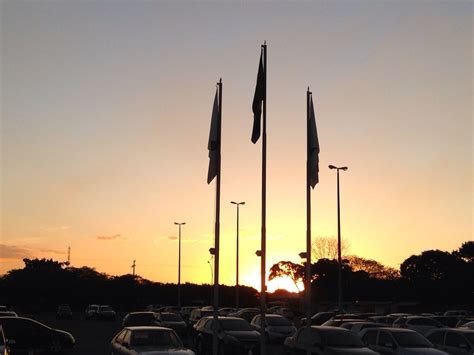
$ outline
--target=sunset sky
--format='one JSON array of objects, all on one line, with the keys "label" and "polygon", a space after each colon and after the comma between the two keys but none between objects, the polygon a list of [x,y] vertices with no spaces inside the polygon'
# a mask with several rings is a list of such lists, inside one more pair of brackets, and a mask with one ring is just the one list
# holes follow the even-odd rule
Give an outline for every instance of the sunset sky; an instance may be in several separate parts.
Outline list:
[{"label": "sunset sky", "polygon": [[[281,260],[299,261],[298,253],[305,249],[306,87],[312,87],[320,144],[320,182],[313,191],[313,237],[336,237],[336,175],[326,165],[348,165],[348,172],[341,172],[342,237],[350,242],[350,252],[397,268],[408,256],[429,249],[453,250],[473,238],[472,1],[353,1],[319,2],[261,1],[257,2],[217,1],[41,1],[1,0],[1,209],[0,274],[23,265],[23,257],[48,257],[65,261],[68,245],[72,250],[72,266],[90,266],[112,275],[130,273],[132,261],[136,259],[138,275],[157,281],[177,282],[177,222],[184,221],[182,281],[211,282],[208,249],[213,246],[215,183],[206,184],[208,161],[207,140],[216,81],[223,79],[221,250],[221,283],[235,283],[235,207],[230,200],[246,201],[241,210],[241,283],[258,287],[260,233],[261,143],[251,144],[252,114],[251,108],[261,43],[268,41],[268,182],[267,199],[268,267]],[[283,280],[271,282],[268,289],[292,286]]]}]

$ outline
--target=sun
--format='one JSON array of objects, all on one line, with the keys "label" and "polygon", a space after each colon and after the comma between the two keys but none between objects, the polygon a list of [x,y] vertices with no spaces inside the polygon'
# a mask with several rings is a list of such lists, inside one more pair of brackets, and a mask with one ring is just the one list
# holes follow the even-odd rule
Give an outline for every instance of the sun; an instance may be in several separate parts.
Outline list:
[{"label": "sun", "polygon": [[[271,293],[279,289],[284,289],[290,292],[298,292],[304,288],[303,283],[299,282],[297,288],[292,280],[288,277],[284,277],[280,278],[277,278],[270,281],[267,280],[267,291]],[[242,283],[249,286],[254,287],[258,292],[261,288],[261,284],[260,271],[256,270],[246,274],[243,278]]]}]

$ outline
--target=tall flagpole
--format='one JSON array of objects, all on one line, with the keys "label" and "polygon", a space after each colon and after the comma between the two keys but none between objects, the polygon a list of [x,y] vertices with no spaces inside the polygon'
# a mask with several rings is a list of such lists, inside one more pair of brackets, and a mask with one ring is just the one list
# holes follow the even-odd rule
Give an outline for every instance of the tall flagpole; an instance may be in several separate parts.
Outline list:
[{"label": "tall flagpole", "polygon": [[218,134],[219,140],[217,148],[217,165],[216,188],[216,210],[215,233],[214,256],[214,296],[213,319],[213,355],[218,355],[218,340],[217,336],[218,328],[218,316],[219,294],[219,252],[220,230],[220,194],[221,160],[221,133],[222,111],[222,79],[220,79],[219,83],[217,83],[219,92],[218,97]]},{"label": "tall flagpole", "polygon": [[306,247],[306,278],[305,282],[306,298],[306,324],[309,329],[311,326],[311,191],[310,187],[311,183],[310,162],[310,102],[311,97],[312,93],[310,92],[308,86],[307,95],[307,162],[306,170],[307,168],[306,189],[307,213],[307,224]]},{"label": "tall flagpole", "polygon": [[[261,293],[260,297],[261,319],[262,329],[267,326],[265,317],[266,313],[266,142],[267,139],[266,134],[266,113],[267,91],[267,47],[266,40],[262,46],[264,58],[264,83],[265,81],[264,89],[263,112],[263,129],[262,152],[262,219],[261,242]],[[261,336],[261,355],[266,355],[266,350],[265,337]]]}]

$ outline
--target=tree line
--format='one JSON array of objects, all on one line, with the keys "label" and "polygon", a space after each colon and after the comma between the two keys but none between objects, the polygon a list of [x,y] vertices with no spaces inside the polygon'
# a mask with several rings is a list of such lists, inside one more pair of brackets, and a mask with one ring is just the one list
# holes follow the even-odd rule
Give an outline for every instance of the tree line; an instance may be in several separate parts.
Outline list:
[{"label": "tree line", "polygon": [[[11,270],[0,277],[0,303],[19,308],[29,312],[54,309],[58,304],[65,303],[71,304],[73,308],[81,309],[89,304],[111,304],[122,310],[142,309],[149,304],[175,305],[177,297],[177,284],[154,282],[134,275],[111,276],[89,267],[71,267],[65,263],[49,259],[24,259],[24,268]],[[452,252],[429,250],[409,257],[401,265],[399,270],[385,266],[377,261],[350,255],[344,256],[342,264],[342,282],[344,302],[369,301],[390,301],[395,302],[414,301],[429,305],[474,305],[474,241],[469,241],[462,244],[460,248]],[[329,257],[318,258],[312,265],[312,277],[311,282],[313,303],[332,302],[337,301],[338,277],[338,263],[334,254]],[[180,286],[184,305],[211,304],[213,291],[212,285],[184,283]],[[304,291],[301,286],[305,276],[305,265],[281,260],[270,268],[269,280],[279,277],[290,277],[303,294]],[[242,306],[258,306],[258,292],[253,288],[240,285],[240,302]],[[222,306],[232,306],[235,301],[235,287],[220,285],[220,302]],[[287,292],[279,291],[272,295],[286,296]],[[333,243],[329,239],[320,243]],[[318,251],[317,245],[313,251]]]}]

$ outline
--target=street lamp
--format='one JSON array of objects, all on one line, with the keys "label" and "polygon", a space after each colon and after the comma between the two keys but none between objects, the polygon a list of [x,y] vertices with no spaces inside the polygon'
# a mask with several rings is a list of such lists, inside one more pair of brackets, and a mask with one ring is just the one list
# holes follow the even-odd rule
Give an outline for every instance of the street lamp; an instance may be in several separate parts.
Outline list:
[{"label": "street lamp", "polygon": [[237,209],[237,220],[236,251],[236,308],[239,308],[239,208],[241,205],[245,205],[245,202],[239,202],[231,201],[231,205],[232,204],[236,205]]},{"label": "street lamp", "polygon": [[342,272],[341,251],[341,237],[340,214],[340,194],[339,171],[341,170],[345,171],[348,169],[346,166],[342,167],[337,167],[333,165],[328,165],[329,169],[337,169],[337,209],[338,231],[338,303],[339,313],[342,309],[342,275],[341,277]]},{"label": "street lamp", "polygon": [[174,222],[175,225],[178,225],[179,229],[179,244],[178,263],[178,299],[177,304],[180,309],[181,306],[181,276],[180,278],[181,272],[181,226],[186,224],[184,223],[186,222]]}]

